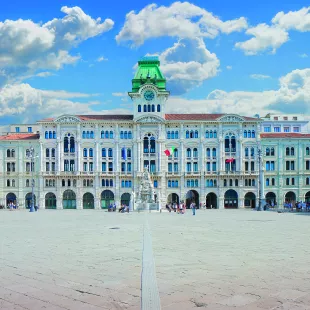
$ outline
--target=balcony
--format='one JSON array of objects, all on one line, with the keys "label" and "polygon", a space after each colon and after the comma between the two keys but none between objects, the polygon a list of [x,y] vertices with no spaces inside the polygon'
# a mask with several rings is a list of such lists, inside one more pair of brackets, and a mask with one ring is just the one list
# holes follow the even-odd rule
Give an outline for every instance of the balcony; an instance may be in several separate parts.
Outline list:
[{"label": "balcony", "polygon": [[176,171],[172,172],[166,172],[166,177],[176,176],[180,176],[182,174],[180,172]]},{"label": "balcony", "polygon": [[80,173],[77,171],[62,171],[61,170],[60,175],[70,176],[77,175]]},{"label": "balcony", "polygon": [[120,174],[120,176],[131,176],[133,173],[134,172],[128,171],[121,171]]},{"label": "balcony", "polygon": [[94,175],[94,172],[92,171],[85,171],[81,172],[81,175],[85,175],[90,176]]},{"label": "balcony", "polygon": [[55,171],[43,171],[43,175],[55,175],[58,173]]},{"label": "balcony", "polygon": [[202,173],[199,171],[192,171],[190,172],[185,172],[185,175],[188,176],[198,176]]},{"label": "balcony", "polygon": [[101,176],[104,175],[104,176],[109,175],[111,176],[115,174],[115,171],[101,171],[99,172]]}]

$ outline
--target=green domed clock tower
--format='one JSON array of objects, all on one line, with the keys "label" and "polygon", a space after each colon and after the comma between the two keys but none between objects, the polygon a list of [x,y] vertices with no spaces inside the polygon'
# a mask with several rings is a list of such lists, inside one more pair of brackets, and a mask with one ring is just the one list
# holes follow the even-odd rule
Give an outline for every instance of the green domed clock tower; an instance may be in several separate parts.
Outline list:
[{"label": "green domed clock tower", "polygon": [[134,77],[132,80],[132,91],[128,93],[134,104],[134,120],[143,119],[145,116],[164,119],[165,111],[165,103],[168,98],[170,93],[166,89],[166,80],[160,69],[160,62],[157,56],[148,56],[138,60],[138,67]]}]

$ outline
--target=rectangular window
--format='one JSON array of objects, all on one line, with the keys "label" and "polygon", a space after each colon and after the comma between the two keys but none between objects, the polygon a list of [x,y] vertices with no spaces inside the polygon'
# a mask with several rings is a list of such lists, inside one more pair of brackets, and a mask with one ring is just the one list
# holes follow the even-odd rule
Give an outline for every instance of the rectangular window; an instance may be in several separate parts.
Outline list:
[{"label": "rectangular window", "polygon": [[87,170],[87,162],[84,162],[83,165],[83,171],[86,172]]},{"label": "rectangular window", "polygon": [[193,170],[194,172],[198,172],[198,164],[199,163],[195,162],[193,164]]},{"label": "rectangular window", "polygon": [[[245,162],[245,171],[249,171],[249,163],[247,162]],[[267,167],[266,165],[266,169],[267,171]]]},{"label": "rectangular window", "polygon": [[294,115],[293,120],[297,120],[297,117],[295,116]]},{"label": "rectangular window", "polygon": [[211,171],[211,164],[212,163],[208,162],[206,164],[206,169],[208,172]]},{"label": "rectangular window", "polygon": [[125,162],[122,162],[121,165],[121,171],[124,172],[126,171],[126,166]]},{"label": "rectangular window", "polygon": [[131,162],[127,163],[127,172],[131,172],[131,163],[129,163]]},{"label": "rectangular window", "polygon": [[280,132],[280,127],[274,127],[274,132]]},{"label": "rectangular window", "polygon": [[174,163],[174,172],[178,172],[178,163]]},{"label": "rectangular window", "polygon": [[275,170],[275,163],[276,162],[272,161],[270,163],[270,170],[273,171]]},{"label": "rectangular window", "polygon": [[293,132],[300,132],[300,128],[298,127],[293,127]]},{"label": "rectangular window", "polygon": [[46,171],[49,172],[50,170],[50,166],[49,162],[46,162]]},{"label": "rectangular window", "polygon": [[191,163],[187,163],[187,172],[191,172]]},{"label": "rectangular window", "polygon": [[271,132],[271,127],[270,126],[268,127],[264,127],[264,132]]},{"label": "rectangular window", "polygon": [[284,120],[288,120],[288,117],[286,116],[283,117]]},{"label": "rectangular window", "polygon": [[52,162],[52,171],[55,172],[56,168],[55,170],[56,167],[55,162]]},{"label": "rectangular window", "polygon": [[290,161],[286,161],[286,170],[290,170]]},{"label": "rectangular window", "polygon": [[32,133],[32,127],[28,127],[28,133]]},{"label": "rectangular window", "polygon": [[16,134],[17,133],[21,132],[20,131],[20,127],[15,127]]},{"label": "rectangular window", "polygon": [[291,168],[290,166],[291,169],[289,170],[295,170],[295,162],[293,161],[291,161],[291,166],[290,164]]},{"label": "rectangular window", "polygon": [[212,171],[215,171],[213,172],[217,171],[216,167],[217,169],[216,164],[216,162],[213,162],[212,165]]},{"label": "rectangular window", "polygon": [[113,164],[114,163],[110,162],[108,164],[108,170],[109,172],[113,172]]},{"label": "rectangular window", "polygon": [[251,161],[251,171],[253,172],[255,169],[255,162]]},{"label": "rectangular window", "polygon": [[172,172],[172,163],[168,163],[168,172]]},{"label": "rectangular window", "polygon": [[290,127],[284,127],[284,132],[290,132]]},{"label": "rectangular window", "polygon": [[102,162],[102,172],[106,172],[106,162]]},{"label": "rectangular window", "polygon": [[93,172],[93,162],[90,162],[89,165],[89,171]]}]

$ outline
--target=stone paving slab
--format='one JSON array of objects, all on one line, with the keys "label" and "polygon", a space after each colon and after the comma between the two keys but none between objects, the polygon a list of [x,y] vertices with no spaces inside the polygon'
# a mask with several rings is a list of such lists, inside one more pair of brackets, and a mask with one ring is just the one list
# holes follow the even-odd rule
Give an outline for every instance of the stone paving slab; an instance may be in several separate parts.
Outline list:
[{"label": "stone paving slab", "polygon": [[12,212],[0,210],[0,309],[25,309],[66,310],[101,309],[141,309],[141,277],[144,223],[147,215],[152,241],[156,276],[162,310],[172,310],[210,309],[214,310],[243,309],[251,310],[274,309],[310,309],[310,249],[309,245],[310,217],[305,215],[269,212],[259,212],[244,210],[198,210],[195,217],[188,211],[184,216],[173,213],[132,213],[128,214],[110,213],[99,210],[41,210],[35,214],[20,210]]}]

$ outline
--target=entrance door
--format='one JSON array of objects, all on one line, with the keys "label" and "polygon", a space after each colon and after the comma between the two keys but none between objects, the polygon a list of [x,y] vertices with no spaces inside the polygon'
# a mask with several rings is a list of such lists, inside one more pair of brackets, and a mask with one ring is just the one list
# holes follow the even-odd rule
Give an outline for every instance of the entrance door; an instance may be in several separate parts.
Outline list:
[{"label": "entrance door", "polygon": [[216,209],[217,207],[217,195],[214,193],[208,193],[208,195],[206,197],[206,208],[209,209],[214,209],[212,208]]},{"label": "entrance door", "polygon": [[89,193],[85,193],[83,196],[83,209],[94,209],[94,198],[93,194]]},{"label": "entrance door", "polygon": [[256,197],[254,193],[250,192],[246,194],[244,198],[244,206],[250,208],[255,208],[256,206]]},{"label": "entrance door", "polygon": [[113,192],[109,190],[106,190],[101,193],[101,208],[104,209],[108,209],[108,208],[110,204],[114,204],[114,196]]},{"label": "entrance door", "polygon": [[199,195],[197,191],[195,190],[191,190],[187,192],[186,197],[186,208],[189,208],[191,203],[192,203],[192,202],[196,204],[196,208],[199,208]]},{"label": "entrance door", "polygon": [[130,194],[128,193],[123,193],[121,197],[121,204],[124,205],[129,206],[130,202]]},{"label": "entrance door", "polygon": [[170,202],[171,204],[175,203],[179,204],[179,197],[176,193],[172,193],[168,195],[167,203],[169,204]]},{"label": "entrance door", "polygon": [[63,194],[63,209],[76,209],[76,194],[71,190],[66,190]]},{"label": "entrance door", "polygon": [[227,208],[238,208],[238,195],[236,191],[234,190],[227,190],[224,197],[224,207]]}]

